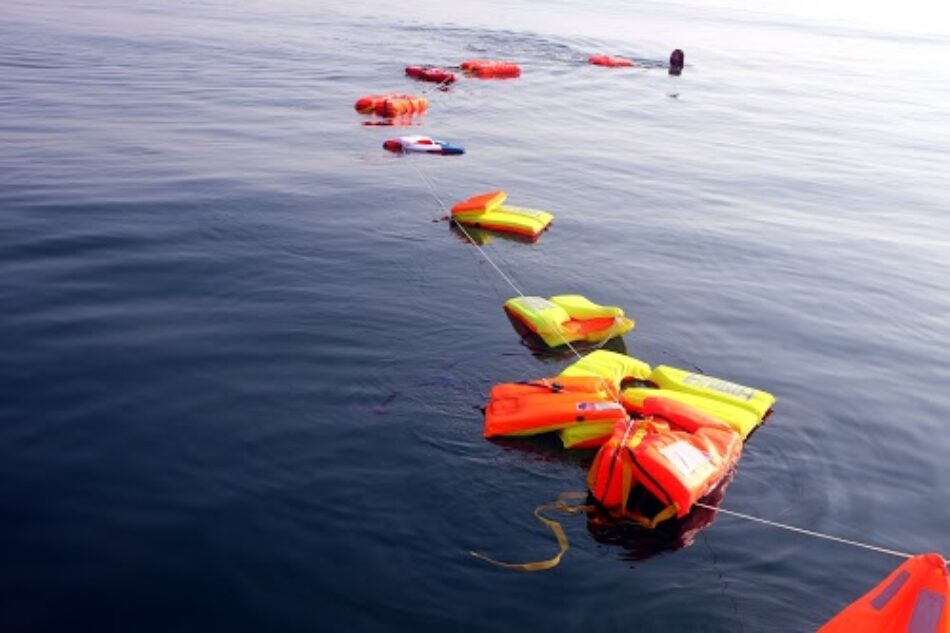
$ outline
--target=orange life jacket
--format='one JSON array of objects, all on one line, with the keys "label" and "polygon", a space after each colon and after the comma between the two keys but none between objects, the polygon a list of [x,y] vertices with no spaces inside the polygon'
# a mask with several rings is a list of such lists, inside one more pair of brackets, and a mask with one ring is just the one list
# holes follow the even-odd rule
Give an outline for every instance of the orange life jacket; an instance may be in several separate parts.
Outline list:
[{"label": "orange life jacket", "polygon": [[491,60],[468,60],[462,62],[460,66],[465,73],[481,78],[498,78],[502,79],[519,77],[521,73],[520,67],[516,63]]},{"label": "orange life jacket", "polygon": [[485,411],[484,437],[532,435],[559,430],[576,424],[614,422],[628,419],[626,412],[617,400],[617,389],[611,382],[603,378],[592,376],[566,377],[559,376],[540,380],[496,385],[492,390]]},{"label": "orange life jacket", "polygon": [[594,56],[590,56],[588,60],[590,64],[608,67],[629,67],[636,66],[634,62],[628,59],[616,56],[600,55],[596,55]]},{"label": "orange life jacket", "polygon": [[410,95],[388,94],[384,95],[371,95],[358,99],[354,106],[357,111],[363,114],[375,114],[379,116],[392,117],[420,114],[428,110],[428,102],[425,97]]},{"label": "orange life jacket", "polygon": [[[649,398],[644,401],[643,412],[650,417],[615,424],[613,435],[599,450],[588,474],[588,487],[592,495],[607,512],[615,516],[633,519],[648,527],[653,527],[661,521],[674,516],[685,517],[696,501],[711,491],[723,478],[738,460],[742,447],[741,437],[723,422],[683,403],[661,398]],[[667,507],[655,517],[644,517],[627,507],[631,492],[640,485]]]}]

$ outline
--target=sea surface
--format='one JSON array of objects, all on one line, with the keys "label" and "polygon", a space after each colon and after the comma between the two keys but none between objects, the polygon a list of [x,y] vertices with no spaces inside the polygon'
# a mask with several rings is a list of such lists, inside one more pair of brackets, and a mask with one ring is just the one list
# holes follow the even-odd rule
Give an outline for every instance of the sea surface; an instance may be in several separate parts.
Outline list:
[{"label": "sea surface", "polygon": [[[900,559],[719,514],[710,525],[672,541],[591,531],[583,516],[560,516],[571,546],[558,568],[537,574],[506,571],[469,556],[470,549],[507,561],[543,560],[558,551],[554,537],[531,513],[564,491],[582,490],[591,452],[567,453],[551,441],[489,442],[482,438],[481,407],[492,384],[555,375],[572,359],[535,356],[519,342],[500,305],[517,291],[544,296],[574,292],[627,310],[637,328],[607,348],[768,390],[780,400],[768,422],[751,437],[720,507],[903,552],[950,551],[950,187],[950,31],[935,21],[865,20],[817,7],[666,0],[491,0],[459,6],[450,2],[3,0],[0,14],[0,631],[811,631],[884,577]],[[455,200],[503,188],[512,204],[551,210],[556,223],[535,245],[494,237],[477,249],[439,220]],[[444,92],[404,77],[405,64],[456,64],[479,56],[520,62],[524,76],[514,81],[462,80]],[[360,95],[428,91],[431,109],[414,127],[368,126],[352,105]],[[383,139],[424,133],[466,145],[464,157],[396,156],[381,150]],[[585,64],[593,52],[632,56],[640,68],[610,70]],[[664,60],[679,46],[688,64],[680,77],[667,75]]]}]

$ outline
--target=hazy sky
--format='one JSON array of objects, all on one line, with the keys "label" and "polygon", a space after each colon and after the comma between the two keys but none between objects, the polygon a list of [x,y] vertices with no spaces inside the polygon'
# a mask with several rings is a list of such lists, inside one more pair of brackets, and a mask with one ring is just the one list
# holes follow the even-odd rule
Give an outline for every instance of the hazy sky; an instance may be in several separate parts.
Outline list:
[{"label": "hazy sky", "polygon": [[906,31],[944,35],[950,35],[950,3],[933,0],[796,0],[792,2],[785,0],[722,0],[719,4],[745,9],[759,13],[771,13],[813,20],[827,21],[859,27],[871,27],[887,31]]}]

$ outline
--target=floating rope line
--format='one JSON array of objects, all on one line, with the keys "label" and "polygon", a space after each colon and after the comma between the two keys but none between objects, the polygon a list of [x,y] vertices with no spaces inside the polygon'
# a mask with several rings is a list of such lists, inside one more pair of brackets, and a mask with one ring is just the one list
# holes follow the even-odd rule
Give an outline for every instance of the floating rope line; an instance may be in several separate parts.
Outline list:
[{"label": "floating rope line", "polygon": [[[519,296],[524,297],[525,293],[520,289],[508,275],[504,273],[501,269],[487,253],[474,239],[468,231],[461,224],[457,222],[453,224],[460,229],[471,244],[476,247],[482,256],[498,273]],[[417,165],[413,164],[413,166],[424,180],[430,192],[441,208],[444,213],[451,217],[448,207],[437,193],[431,181],[425,173]]]},{"label": "floating rope line", "polygon": [[896,557],[907,559],[913,558],[914,554],[885,548],[857,541],[802,528],[722,508],[699,502],[695,502],[694,506],[722,513],[731,516],[766,525],[809,536],[840,543]]},{"label": "floating rope line", "polygon": [[[451,212],[440,196],[436,192],[433,184],[425,172],[414,163],[413,166],[425,182],[430,192],[442,210],[453,224],[463,233],[468,241],[478,250],[480,254],[498,273],[507,284],[521,297],[527,296],[514,282],[492,259],[485,250],[472,236],[462,224],[451,220]],[[563,343],[574,355],[579,361],[584,356],[568,341],[560,331],[556,331]],[[598,349],[609,341],[605,340],[594,349]],[[605,378],[601,378],[604,384],[609,384]],[[620,403],[619,396],[615,401]]]},{"label": "floating rope line", "polygon": [[427,96],[437,90],[441,91],[445,91],[454,81],[454,79],[452,80],[447,79],[440,82],[436,83],[432,86],[428,88],[420,90],[420,92],[423,96]]}]

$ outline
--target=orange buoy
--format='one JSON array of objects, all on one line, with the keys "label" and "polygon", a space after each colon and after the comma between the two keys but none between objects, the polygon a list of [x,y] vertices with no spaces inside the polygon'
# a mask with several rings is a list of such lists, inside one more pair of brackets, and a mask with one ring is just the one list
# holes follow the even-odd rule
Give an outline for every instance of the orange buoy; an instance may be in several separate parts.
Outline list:
[{"label": "orange buoy", "polygon": [[[588,474],[588,490],[607,513],[617,517],[630,519],[650,528],[669,518],[686,516],[696,501],[713,490],[730,471],[741,455],[742,438],[723,422],[703,412],[677,401],[660,398],[648,398],[644,403],[643,413],[649,417],[616,424],[612,436],[599,450]],[[666,508],[650,518],[627,506],[632,494],[638,488],[644,489]]]},{"label": "orange buoy", "polygon": [[516,78],[520,76],[521,70],[517,64],[510,62],[490,60],[468,60],[463,62],[460,66],[464,73],[484,79],[491,78],[505,79],[508,78]]},{"label": "orange buoy", "polygon": [[636,65],[633,61],[622,57],[603,55],[596,55],[588,58],[590,64],[608,67],[631,67]]},{"label": "orange buoy", "polygon": [[373,114],[386,117],[409,116],[424,113],[428,108],[428,101],[425,97],[410,95],[388,94],[384,95],[370,95],[357,100],[354,107],[359,112],[363,114]]},{"label": "orange buoy", "polygon": [[950,581],[945,561],[939,554],[931,553],[916,556],[903,563],[878,585],[839,613],[819,629],[818,633],[889,633],[893,632],[922,633],[947,633],[950,629],[950,614],[947,609],[950,596]]}]

